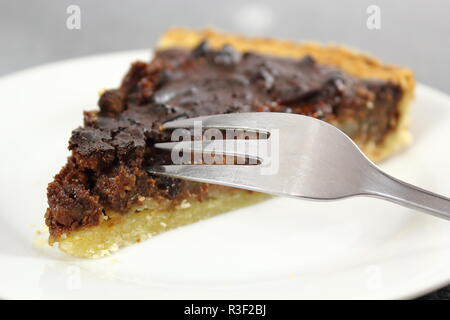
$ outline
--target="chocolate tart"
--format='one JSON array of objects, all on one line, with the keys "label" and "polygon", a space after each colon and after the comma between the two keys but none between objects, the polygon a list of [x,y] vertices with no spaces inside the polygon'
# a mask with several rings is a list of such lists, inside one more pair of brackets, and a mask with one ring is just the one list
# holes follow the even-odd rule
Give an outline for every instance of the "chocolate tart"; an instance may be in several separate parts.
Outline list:
[{"label": "chocolate tart", "polygon": [[273,39],[249,38],[206,30],[171,29],[163,35],[151,62],[134,62],[118,88],[104,91],[99,100],[99,110],[84,112],[84,125],[73,131],[69,143],[71,154],[67,163],[48,186],[48,207],[45,217],[50,233],[50,244],[57,243],[60,249],[73,256],[93,258],[107,255],[123,246],[143,240],[161,232],[264,200],[267,195],[237,189],[153,176],[145,168],[170,162],[170,154],[153,148],[156,142],[170,141],[170,134],[160,129],[164,122],[178,118],[233,112],[284,112],[302,114],[318,118],[337,126],[349,135],[373,161],[380,161],[410,142],[408,126],[409,103],[413,95],[414,77],[410,70],[383,64],[371,57],[346,48],[309,43],[297,43]]}]

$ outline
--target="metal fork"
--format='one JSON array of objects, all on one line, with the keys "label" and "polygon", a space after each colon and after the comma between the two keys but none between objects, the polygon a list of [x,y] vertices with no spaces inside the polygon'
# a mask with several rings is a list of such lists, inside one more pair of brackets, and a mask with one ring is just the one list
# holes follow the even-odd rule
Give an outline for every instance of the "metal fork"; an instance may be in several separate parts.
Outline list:
[{"label": "metal fork", "polygon": [[[148,168],[150,173],[200,182],[234,187],[276,195],[316,200],[334,200],[354,196],[369,196],[383,199],[442,218],[450,220],[450,199],[422,189],[397,179],[384,172],[369,160],[349,137],[337,128],[323,121],[305,116],[282,113],[261,113],[257,112],[216,115],[178,120],[165,123],[163,129],[193,128],[201,121],[202,129],[235,129],[253,132],[263,132],[269,135],[263,146],[273,151],[270,155],[258,153],[262,141],[258,139],[244,140],[230,148],[232,141],[226,140],[157,143],[155,147],[174,151],[185,150],[196,153],[214,150],[214,154],[221,154],[231,156],[243,156],[259,160],[257,165],[198,164],[176,165],[166,165]],[[267,175],[261,170],[277,156],[279,161],[277,170]]]}]

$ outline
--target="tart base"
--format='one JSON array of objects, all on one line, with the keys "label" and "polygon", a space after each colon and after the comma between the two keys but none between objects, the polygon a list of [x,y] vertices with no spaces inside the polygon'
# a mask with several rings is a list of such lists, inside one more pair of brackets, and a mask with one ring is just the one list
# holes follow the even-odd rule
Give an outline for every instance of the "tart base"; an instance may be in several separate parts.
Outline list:
[{"label": "tart base", "polygon": [[268,195],[242,190],[211,186],[207,198],[202,200],[193,197],[184,199],[175,207],[169,199],[145,199],[142,205],[134,208],[124,215],[107,211],[100,225],[80,230],[63,233],[56,242],[60,249],[70,255],[83,258],[99,258],[110,254],[125,246],[145,240],[159,233],[211,217],[229,211],[254,204],[270,198]]}]

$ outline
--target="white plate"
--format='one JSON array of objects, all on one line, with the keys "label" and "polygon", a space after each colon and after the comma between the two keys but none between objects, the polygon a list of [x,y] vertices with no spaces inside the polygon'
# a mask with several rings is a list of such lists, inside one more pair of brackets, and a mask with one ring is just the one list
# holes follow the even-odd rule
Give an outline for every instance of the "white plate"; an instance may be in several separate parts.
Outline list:
[{"label": "white plate", "polygon": [[[82,122],[81,110],[95,108],[98,90],[118,85],[130,62],[138,58],[149,59],[148,50],[90,57],[53,64],[14,74],[0,80],[1,113],[0,140],[0,298],[230,298],[325,298],[404,298],[418,296],[450,282],[450,223],[445,221],[379,200],[362,198],[323,203],[280,198],[162,234],[150,240],[127,248],[110,257],[98,260],[73,259],[43,244],[45,235],[37,235],[35,230],[42,229],[46,202],[46,185],[65,162],[70,131]],[[413,108],[412,129],[416,140],[410,148],[382,165],[383,169],[400,178],[439,193],[450,194],[450,150],[448,140],[450,136],[450,97],[420,84]]]}]

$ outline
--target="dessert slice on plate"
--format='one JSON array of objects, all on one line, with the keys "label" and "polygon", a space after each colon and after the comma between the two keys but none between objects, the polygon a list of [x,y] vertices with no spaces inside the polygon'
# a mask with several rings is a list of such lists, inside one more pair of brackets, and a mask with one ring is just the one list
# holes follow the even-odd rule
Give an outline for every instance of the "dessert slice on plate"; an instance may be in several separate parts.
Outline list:
[{"label": "dessert slice on plate", "polygon": [[195,31],[184,29],[172,29],[163,35],[151,62],[134,62],[125,76],[120,87],[104,92],[99,99],[99,110],[84,112],[84,125],[74,130],[69,142],[69,148],[72,152],[67,163],[48,186],[48,208],[45,216],[50,232],[50,244],[58,243],[59,248],[70,255],[93,258],[106,255],[123,246],[146,239],[157,233],[263,200],[267,195],[231,188],[148,175],[145,167],[170,162],[170,155],[153,147],[156,142],[170,140],[170,135],[160,130],[162,123],[176,118],[235,112],[287,112],[312,116],[336,125],[350,136],[373,161],[380,161],[409,142],[408,119],[409,103],[413,95],[414,81],[412,73],[407,69],[384,65],[375,59],[342,47],[325,46],[311,43],[302,44],[270,39],[248,38],[211,31]]}]

